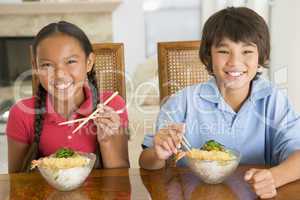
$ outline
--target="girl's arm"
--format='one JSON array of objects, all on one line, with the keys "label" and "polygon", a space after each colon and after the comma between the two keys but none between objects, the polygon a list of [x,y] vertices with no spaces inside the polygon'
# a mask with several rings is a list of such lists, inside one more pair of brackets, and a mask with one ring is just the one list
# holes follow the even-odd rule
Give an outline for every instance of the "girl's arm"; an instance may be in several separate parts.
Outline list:
[{"label": "girl's arm", "polygon": [[100,149],[104,168],[117,168],[126,167],[124,168],[130,167],[129,163],[128,148],[128,136],[125,132],[124,128],[119,128],[119,133],[106,137],[105,139],[99,140]]},{"label": "girl's arm", "polygon": [[7,138],[8,146],[8,169],[9,173],[12,173],[19,172],[24,158],[27,152],[29,145],[25,143],[18,142],[9,138]]}]

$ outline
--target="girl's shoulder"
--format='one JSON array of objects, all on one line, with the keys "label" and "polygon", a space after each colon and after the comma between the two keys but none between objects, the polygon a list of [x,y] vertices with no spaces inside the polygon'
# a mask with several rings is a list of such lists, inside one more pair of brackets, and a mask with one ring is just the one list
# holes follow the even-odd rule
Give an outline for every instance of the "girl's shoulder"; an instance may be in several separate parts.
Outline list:
[{"label": "girl's shoulder", "polygon": [[33,139],[33,135],[34,129],[33,131],[34,115],[34,97],[30,97],[32,98],[28,98],[17,101],[11,108],[9,112],[9,115],[6,128],[6,132],[7,136],[13,139],[23,143],[27,143],[29,144]]},{"label": "girl's shoulder", "polygon": [[34,115],[34,106],[35,98],[33,97],[28,97],[30,98],[26,98],[19,100],[11,107],[10,112],[13,112],[17,114]]},{"label": "girl's shoulder", "polygon": [[[106,101],[111,95],[113,95],[114,92],[110,91],[103,91],[99,93],[99,101],[102,103]],[[114,97],[108,104],[109,105],[113,105],[117,104],[117,105],[121,104],[124,105],[126,104],[125,101],[122,96],[118,95]]]}]

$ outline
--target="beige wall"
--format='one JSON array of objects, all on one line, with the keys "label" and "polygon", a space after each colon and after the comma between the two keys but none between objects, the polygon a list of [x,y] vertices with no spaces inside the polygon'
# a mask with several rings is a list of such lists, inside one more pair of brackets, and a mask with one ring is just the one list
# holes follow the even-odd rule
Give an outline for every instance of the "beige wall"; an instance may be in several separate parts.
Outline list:
[{"label": "beige wall", "polygon": [[300,69],[300,64],[298,59],[300,51],[300,22],[299,24],[300,14],[299,10],[300,8],[300,1],[290,0],[275,0],[271,10],[271,31],[272,43],[271,64],[272,70],[271,76],[275,83],[279,85],[282,88],[286,88],[289,96],[296,110],[296,111],[300,112],[300,85],[299,81]]}]

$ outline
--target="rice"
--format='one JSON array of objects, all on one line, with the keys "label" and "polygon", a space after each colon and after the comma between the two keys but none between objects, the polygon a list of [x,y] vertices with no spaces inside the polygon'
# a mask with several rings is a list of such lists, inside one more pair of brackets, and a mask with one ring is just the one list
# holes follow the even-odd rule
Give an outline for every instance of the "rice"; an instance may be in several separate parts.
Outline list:
[{"label": "rice", "polygon": [[78,188],[85,180],[91,171],[94,165],[96,159],[96,155],[92,153],[84,153],[76,152],[73,157],[63,158],[58,158],[53,155],[36,160],[32,162],[33,168],[37,166],[41,174],[46,180],[47,182],[55,188],[61,191],[69,191]]},{"label": "rice", "polygon": [[236,168],[238,166],[240,157],[238,152],[232,151],[228,152],[214,151],[206,151],[202,150],[192,149],[192,151],[187,154],[187,161],[188,165],[196,175],[200,177],[204,182],[211,184],[215,184],[223,182]]},{"label": "rice", "polygon": [[42,175],[49,183],[50,184],[57,189],[63,191],[67,191],[72,190],[80,186],[84,181],[91,170],[92,169],[87,166],[85,167],[77,167],[66,169],[53,169],[41,167],[39,167],[39,170]]}]

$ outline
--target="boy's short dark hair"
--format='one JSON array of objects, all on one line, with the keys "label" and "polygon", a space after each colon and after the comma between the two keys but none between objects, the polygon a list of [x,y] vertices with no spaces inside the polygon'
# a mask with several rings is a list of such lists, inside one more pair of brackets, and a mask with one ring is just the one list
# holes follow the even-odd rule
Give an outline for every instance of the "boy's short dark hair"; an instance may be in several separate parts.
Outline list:
[{"label": "boy's short dark hair", "polygon": [[201,60],[206,67],[209,73],[212,74],[212,68],[211,47],[220,43],[223,38],[227,38],[235,42],[251,42],[256,44],[258,49],[259,58],[258,63],[262,66],[267,68],[266,64],[269,59],[270,55],[270,37],[268,27],[264,19],[254,11],[248,8],[244,7],[228,7],[212,15],[206,22],[203,29],[200,49],[199,54]]}]

